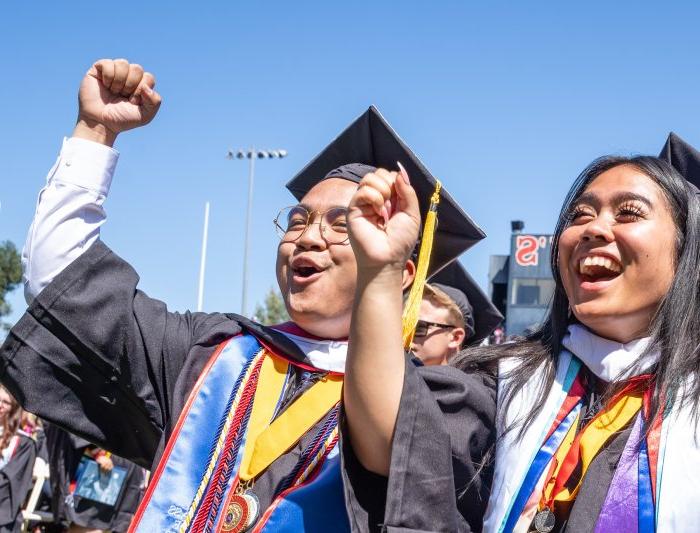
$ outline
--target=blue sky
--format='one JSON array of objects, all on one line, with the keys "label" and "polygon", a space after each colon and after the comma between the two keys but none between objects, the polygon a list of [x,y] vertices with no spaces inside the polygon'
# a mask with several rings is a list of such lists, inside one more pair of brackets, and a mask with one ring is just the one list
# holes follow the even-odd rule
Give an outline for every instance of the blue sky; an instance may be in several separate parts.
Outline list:
[{"label": "blue sky", "polygon": [[[225,160],[226,149],[250,146],[288,149],[287,159],[259,162],[256,174],[250,300],[259,302],[274,281],[275,234],[271,222],[278,209],[293,202],[282,185],[371,103],[377,107],[489,236],[461,258],[472,273],[485,287],[489,254],[507,253],[511,219],[525,219],[527,231],[546,233],[552,230],[562,199],[575,176],[591,159],[606,153],[657,153],[670,129],[700,146],[699,32],[700,8],[691,2],[520,2],[359,2],[202,2],[196,3],[14,2],[0,7],[0,63],[2,67],[0,141],[0,237],[22,245],[44,177],[75,120],[77,86],[91,62],[102,57],[127,57],[155,73],[164,102],[158,118],[146,128],[124,134],[117,142],[121,157],[107,207],[109,220],[103,231],[104,241],[133,264],[142,277],[141,288],[179,310],[195,307],[204,201],[212,201],[204,310],[239,311],[247,178],[247,162]],[[17,319],[24,305],[20,290],[11,297]]]}]

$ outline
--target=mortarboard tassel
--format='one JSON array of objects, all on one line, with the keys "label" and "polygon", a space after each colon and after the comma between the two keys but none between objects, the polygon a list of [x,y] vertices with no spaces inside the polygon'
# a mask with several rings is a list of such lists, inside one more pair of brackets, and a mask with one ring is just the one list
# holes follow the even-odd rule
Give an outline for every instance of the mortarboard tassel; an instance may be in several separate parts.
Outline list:
[{"label": "mortarboard tassel", "polygon": [[403,329],[402,333],[404,349],[409,349],[413,339],[417,323],[431,256],[435,231],[437,226],[437,210],[440,199],[441,181],[436,181],[435,189],[430,200],[430,204],[424,225],[422,238],[416,268],[416,274],[404,310],[402,319]]}]

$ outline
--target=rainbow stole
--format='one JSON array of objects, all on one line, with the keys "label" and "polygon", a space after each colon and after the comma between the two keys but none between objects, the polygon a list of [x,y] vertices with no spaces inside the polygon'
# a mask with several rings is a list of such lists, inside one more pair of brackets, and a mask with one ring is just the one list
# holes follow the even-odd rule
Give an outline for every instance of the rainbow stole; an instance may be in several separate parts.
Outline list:
[{"label": "rainbow stole", "polygon": [[[655,420],[648,431],[646,418],[644,414],[649,398],[648,391],[644,396],[644,406],[632,421],[632,429],[613,477],[594,529],[594,533],[606,533],[612,531],[654,532],[656,528],[655,503],[658,499],[658,465],[661,420]],[[572,356],[562,387],[567,394],[551,427],[534,457],[518,490],[513,496],[508,510],[498,531],[510,532],[514,529],[526,505],[569,430],[576,422],[582,406],[582,398],[578,400],[572,396],[572,389],[581,368],[581,362]]]},{"label": "rainbow stole", "polygon": [[[225,341],[219,345],[203,370],[189,396],[129,530],[138,533],[221,531],[227,496],[236,480],[245,445],[247,425],[255,389],[257,375],[266,351],[253,335],[244,334]],[[271,505],[261,512],[261,518],[251,531],[257,532],[280,531],[350,531],[344,500],[338,448],[337,406],[300,459],[300,463],[290,475],[285,489],[275,496]],[[277,401],[279,406],[283,397],[283,391]]]}]

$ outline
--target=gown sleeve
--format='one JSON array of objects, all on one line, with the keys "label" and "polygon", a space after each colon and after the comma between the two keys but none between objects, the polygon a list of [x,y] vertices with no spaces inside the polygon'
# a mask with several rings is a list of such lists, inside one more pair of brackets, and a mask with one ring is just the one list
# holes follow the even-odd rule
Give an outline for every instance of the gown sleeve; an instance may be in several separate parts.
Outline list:
[{"label": "gown sleeve", "polygon": [[488,459],[495,441],[496,384],[492,377],[483,374],[467,373],[451,367],[424,367],[407,360],[404,383],[393,443],[389,477],[385,478],[365,470],[354,455],[351,444],[347,439],[347,432],[343,432],[343,471],[346,501],[353,531],[422,532],[432,531],[449,532],[480,531],[483,516],[488,500],[491,472]]},{"label": "gown sleeve", "polygon": [[139,278],[133,268],[99,240],[58,275],[33,301],[0,348],[0,380],[27,410],[87,440],[145,467],[150,467],[165,427],[171,415],[169,411],[175,383],[191,346],[204,332],[229,319],[223,315],[198,313],[170,313],[163,302],[150,298],[136,288]]},{"label": "gown sleeve", "polygon": [[31,487],[33,468],[37,453],[36,444],[30,437],[20,436],[20,442],[12,457],[0,471],[0,532],[20,530],[16,526],[21,507]]}]

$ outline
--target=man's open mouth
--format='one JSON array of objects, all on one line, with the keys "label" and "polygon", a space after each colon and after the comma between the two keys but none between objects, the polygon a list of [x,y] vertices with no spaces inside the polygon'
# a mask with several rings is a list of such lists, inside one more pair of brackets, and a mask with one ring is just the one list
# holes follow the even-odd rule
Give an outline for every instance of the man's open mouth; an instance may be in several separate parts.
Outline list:
[{"label": "man's open mouth", "polygon": [[291,263],[291,271],[294,282],[303,284],[305,283],[309,283],[319,278],[325,269],[321,263],[311,258],[301,256],[294,259]]},{"label": "man's open mouth", "polygon": [[292,268],[293,272],[295,276],[304,279],[309,278],[314,275],[318,273],[322,272],[322,270],[316,267],[312,266],[301,266],[303,267]]},{"label": "man's open mouth", "polygon": [[583,281],[592,283],[611,280],[620,275],[622,271],[622,267],[620,263],[613,258],[595,255],[589,255],[579,260],[578,269]]}]

